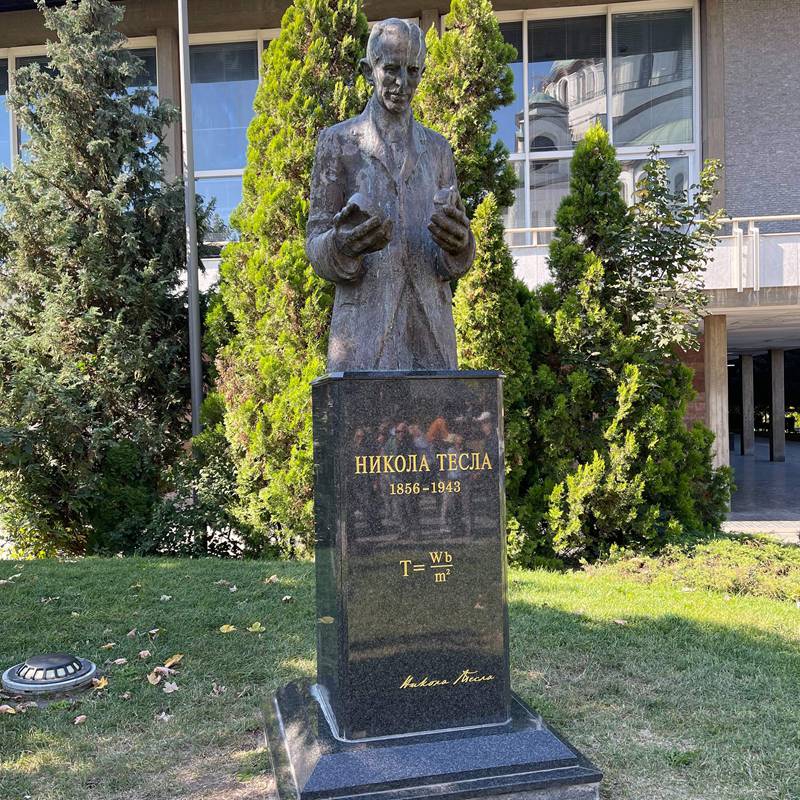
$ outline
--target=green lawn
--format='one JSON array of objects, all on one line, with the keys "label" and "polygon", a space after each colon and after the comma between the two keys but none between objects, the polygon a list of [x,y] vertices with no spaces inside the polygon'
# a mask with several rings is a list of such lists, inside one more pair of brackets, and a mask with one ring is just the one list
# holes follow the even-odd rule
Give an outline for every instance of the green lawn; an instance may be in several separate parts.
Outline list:
[{"label": "green lawn", "polygon": [[[0,581],[21,572],[10,584],[0,585],[0,665],[9,666],[29,654],[52,649],[70,649],[104,666],[109,685],[73,705],[63,703],[0,717],[0,799],[5,800],[189,800],[262,800],[270,784],[257,704],[278,684],[314,673],[313,565],[307,564],[129,559],[0,563]],[[622,800],[796,800],[800,797],[800,610],[794,601],[724,595],[670,581],[644,581],[602,569],[570,574],[511,571],[510,590],[513,683],[517,691],[605,770],[604,797]],[[147,682],[148,671],[176,653],[185,654],[172,680],[179,690],[169,694]],[[248,632],[246,628],[259,620],[266,632]],[[237,626],[232,633],[219,633],[221,625]],[[137,656],[143,649],[152,651],[146,662]],[[72,724],[77,715],[87,715],[83,725]],[[279,581],[264,583],[275,572]],[[109,662],[126,657],[124,666]]]}]

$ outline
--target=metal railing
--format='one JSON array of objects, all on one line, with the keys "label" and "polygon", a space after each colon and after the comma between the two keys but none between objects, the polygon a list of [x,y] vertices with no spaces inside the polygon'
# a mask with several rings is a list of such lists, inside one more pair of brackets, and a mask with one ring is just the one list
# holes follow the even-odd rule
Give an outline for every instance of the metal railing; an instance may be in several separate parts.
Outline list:
[{"label": "metal railing", "polygon": [[[785,245],[788,236],[790,246],[796,249],[797,254],[785,258],[797,262],[796,274],[780,285],[800,285],[800,214],[781,214],[725,217],[720,220],[723,230],[729,226],[731,232],[721,234],[713,261],[727,256],[726,250],[732,247],[730,259],[730,277],[724,281],[728,286],[711,286],[707,288],[735,288],[739,293],[746,289],[761,290],[763,283],[763,271],[771,268],[783,270],[782,275],[793,275],[791,265],[765,263],[764,250],[768,241],[781,241]],[[556,230],[554,226],[518,227],[505,229],[506,241],[519,258],[531,257],[537,260],[546,259],[546,250],[552,233]],[[764,226],[784,228],[785,230],[761,230]],[[540,273],[547,268],[542,264],[536,271]],[[718,269],[713,278],[720,281],[720,274]],[[713,267],[713,263],[709,268],[708,275]]]}]

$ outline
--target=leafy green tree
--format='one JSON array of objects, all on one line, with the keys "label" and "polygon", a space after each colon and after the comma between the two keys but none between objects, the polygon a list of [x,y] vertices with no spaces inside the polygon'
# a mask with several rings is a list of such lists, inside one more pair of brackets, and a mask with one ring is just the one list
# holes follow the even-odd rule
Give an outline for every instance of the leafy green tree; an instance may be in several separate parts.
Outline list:
[{"label": "leafy green tree", "polygon": [[452,0],[450,11],[445,20],[445,31],[440,37],[433,26],[426,35],[427,54],[426,69],[414,102],[415,112],[419,121],[445,136],[453,151],[460,190],[468,215],[472,216],[482,199],[490,192],[495,195],[497,205],[502,209],[512,205],[517,181],[514,171],[508,161],[508,150],[501,141],[491,142],[496,129],[492,113],[514,101],[513,72],[508,65],[516,56],[515,48],[505,42],[489,0]]},{"label": "leafy green tree", "polygon": [[539,302],[549,322],[551,341],[533,382],[531,398],[536,425],[532,446],[538,455],[527,480],[527,496],[519,515],[523,532],[514,555],[525,564],[553,554],[570,560],[603,555],[615,546],[632,545],[654,550],[683,534],[718,528],[729,493],[729,471],[712,469],[711,454],[712,433],[699,424],[690,429],[684,422],[686,405],[693,395],[690,371],[677,359],[678,348],[696,346],[696,326],[703,306],[702,274],[714,243],[719,215],[710,211],[717,166],[709,163],[690,195],[671,193],[666,164],[653,157],[645,168],[632,209],[625,206],[619,190],[619,166],[605,130],[596,125],[577,147],[572,164],[571,191],[559,208],[549,259],[555,286],[540,293]]},{"label": "leafy green tree", "polygon": [[504,239],[504,230],[500,210],[493,194],[488,194],[479,205],[472,221],[472,226],[476,241],[476,257],[471,270],[459,281],[454,300],[454,309],[460,369],[498,369],[506,375],[504,388],[506,467],[506,489],[511,516],[515,514],[521,483],[528,468],[527,458],[530,423],[527,404],[532,374],[526,342],[527,331],[519,296],[520,289],[514,274],[514,260]]},{"label": "leafy green tree", "polygon": [[161,134],[177,116],[172,106],[157,103],[151,90],[133,87],[142,64],[123,49],[125,39],[116,29],[123,11],[107,0],[82,0],[55,11],[38,4],[57,39],[48,46],[49,68],[20,68],[9,101],[27,138],[20,163],[0,176],[0,402],[0,510],[5,528],[21,550],[130,549],[157,496],[161,469],[174,458],[187,434],[187,322],[181,276],[184,265],[183,187],[165,182],[161,160],[167,155]]},{"label": "leafy green tree", "polygon": [[221,293],[234,335],[218,357],[218,385],[227,407],[225,425],[236,468],[241,518],[282,555],[302,554],[309,549],[313,530],[313,473],[310,382],[324,372],[333,290],[315,275],[304,253],[311,169],[319,131],[360,111],[367,100],[366,82],[358,75],[358,64],[365,51],[369,27],[358,0],[295,0],[283,17],[280,36],[270,44],[263,63],[263,79],[255,98],[255,117],[249,129],[248,165],[245,172],[243,202],[231,220],[241,239],[227,247],[223,255]]}]

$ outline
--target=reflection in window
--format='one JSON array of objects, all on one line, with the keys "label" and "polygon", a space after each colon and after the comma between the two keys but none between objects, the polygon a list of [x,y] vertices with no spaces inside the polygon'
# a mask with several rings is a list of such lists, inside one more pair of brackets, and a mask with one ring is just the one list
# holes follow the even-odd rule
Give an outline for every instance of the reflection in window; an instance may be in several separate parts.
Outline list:
[{"label": "reflection in window", "polygon": [[199,171],[237,169],[245,167],[247,142],[246,130],[253,115],[253,101],[258,83],[258,46],[255,42],[194,46],[190,48],[195,167]]},{"label": "reflection in window", "polygon": [[531,228],[550,227],[555,226],[555,216],[562,199],[568,194],[570,181],[570,159],[560,159],[556,160],[537,160],[530,163],[530,188]]},{"label": "reflection in window", "polygon": [[570,150],[584,135],[587,129],[597,121],[605,125],[606,109],[605,74],[606,17],[600,16],[530,22],[528,31],[529,85],[528,109],[532,151],[539,149],[537,143],[549,141],[555,144],[544,149]]},{"label": "reflection in window", "polygon": [[[16,59],[16,70],[34,65],[37,65],[45,71],[54,74],[54,70],[49,68],[49,58],[45,55],[40,56],[35,56],[21,57]],[[22,158],[27,158],[23,146],[30,141],[30,135],[19,126],[17,130],[19,156]]]},{"label": "reflection in window", "polygon": [[500,23],[501,31],[506,42],[514,46],[517,52],[516,59],[509,64],[514,76],[514,86],[515,100],[510,104],[494,112],[494,121],[497,126],[497,131],[493,137],[493,141],[501,140],[511,153],[524,151],[523,105],[524,101],[523,76],[523,65],[522,22]]},{"label": "reflection in window", "polygon": [[[648,163],[648,159],[632,159],[626,161],[622,159],[620,163],[621,169],[620,180],[623,196],[627,204],[632,205],[636,197],[636,186],[643,173],[644,166]],[[673,194],[679,195],[688,190],[689,161],[687,157],[676,157],[674,158],[664,158],[667,164],[670,189]]]},{"label": "reflection in window", "polygon": [[147,48],[145,49],[136,49],[130,50],[131,54],[143,62],[139,71],[136,75],[131,77],[128,84],[130,89],[147,88],[157,92],[157,67],[156,52],[155,48]]},{"label": "reflection in window", "polygon": [[11,143],[10,114],[7,103],[7,97],[9,85],[8,61],[4,60],[0,60],[0,166],[11,167]]},{"label": "reflection in window", "polygon": [[[504,225],[505,229],[514,228],[524,228],[528,227],[525,215],[524,178],[525,162],[516,160],[512,164],[518,181],[514,191],[514,204],[504,212]],[[511,233],[508,240],[512,247],[527,244],[527,233]]]},{"label": "reflection in window", "polygon": [[693,99],[692,95],[693,73],[692,12],[688,10],[616,15],[613,19],[613,66],[614,88],[612,103],[614,141],[617,146],[690,143],[693,138],[692,119]]},{"label": "reflection in window", "polygon": [[210,227],[206,235],[206,240],[212,242],[221,242],[234,238],[235,231],[231,230],[229,226],[231,213],[235,210],[242,200],[242,180],[240,176],[221,178],[202,178],[196,180],[196,193],[202,197],[207,202],[216,201]]}]

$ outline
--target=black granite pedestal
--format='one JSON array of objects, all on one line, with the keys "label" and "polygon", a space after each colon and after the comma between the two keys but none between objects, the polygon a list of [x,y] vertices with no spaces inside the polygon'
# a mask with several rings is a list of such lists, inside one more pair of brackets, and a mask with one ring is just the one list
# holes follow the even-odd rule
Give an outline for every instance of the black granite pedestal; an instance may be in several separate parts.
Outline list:
[{"label": "black granite pedestal", "polygon": [[317,681],[311,686],[290,685],[277,693],[265,710],[267,737],[281,800],[324,800],[335,798],[392,798],[507,796],[563,800],[596,798],[601,774],[510,692],[506,590],[502,380],[496,372],[440,372],[361,372],[327,375],[313,385],[317,608]]}]

